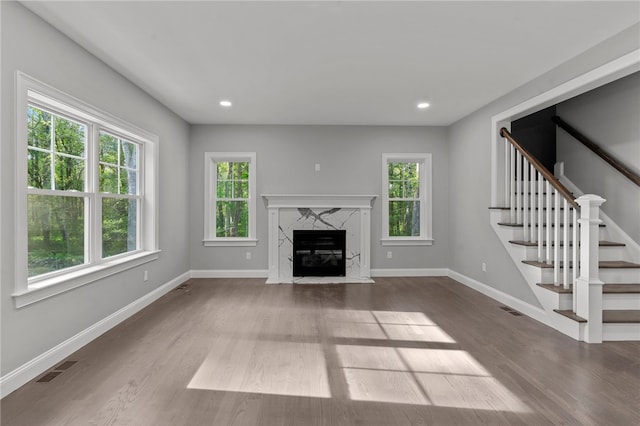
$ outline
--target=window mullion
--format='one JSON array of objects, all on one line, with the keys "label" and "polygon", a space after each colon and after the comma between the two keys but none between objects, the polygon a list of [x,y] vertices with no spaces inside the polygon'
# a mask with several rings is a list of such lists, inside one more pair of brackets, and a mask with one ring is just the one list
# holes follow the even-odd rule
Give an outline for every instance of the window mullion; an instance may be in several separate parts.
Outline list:
[{"label": "window mullion", "polygon": [[50,164],[50,173],[51,175],[50,180],[51,184],[51,189],[56,190],[55,173],[55,164],[56,160],[55,149],[55,117],[52,113],[50,116],[51,123],[50,126],[50,153],[51,157]]},{"label": "window mullion", "polygon": [[101,258],[100,248],[101,244],[101,200],[98,196],[99,188],[99,160],[98,155],[99,151],[98,147],[99,135],[99,131],[98,126],[90,123],[91,131],[87,132],[90,139],[86,143],[87,151],[87,186],[89,210],[88,218],[89,218],[87,231],[88,239],[87,246],[90,253],[89,257],[92,264]]}]

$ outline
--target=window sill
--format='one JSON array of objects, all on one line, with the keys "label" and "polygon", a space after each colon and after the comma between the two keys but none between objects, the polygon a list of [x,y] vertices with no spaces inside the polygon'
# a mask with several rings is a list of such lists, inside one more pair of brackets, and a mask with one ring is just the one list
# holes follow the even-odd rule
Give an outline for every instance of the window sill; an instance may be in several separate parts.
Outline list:
[{"label": "window sill", "polygon": [[251,246],[253,247],[257,246],[258,239],[246,238],[217,238],[215,239],[207,239],[203,240],[203,246],[208,247],[247,247]]},{"label": "window sill", "polygon": [[155,251],[148,251],[105,262],[97,265],[89,266],[80,270],[38,281],[29,285],[27,290],[23,292],[12,294],[17,308],[20,308],[73,289],[110,276],[155,260],[159,258],[160,250]]},{"label": "window sill", "polygon": [[385,238],[381,239],[381,245],[384,246],[429,246],[433,245],[433,238],[406,238],[398,237],[396,238]]}]

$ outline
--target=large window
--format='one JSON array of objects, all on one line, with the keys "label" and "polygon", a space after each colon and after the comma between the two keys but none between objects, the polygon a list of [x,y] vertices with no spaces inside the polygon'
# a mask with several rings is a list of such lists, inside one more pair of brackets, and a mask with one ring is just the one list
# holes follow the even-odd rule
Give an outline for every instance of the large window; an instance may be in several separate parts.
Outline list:
[{"label": "large window", "polygon": [[383,186],[383,231],[382,245],[428,245],[432,243],[431,228],[431,154],[383,154],[382,164]]},{"label": "large window", "polygon": [[156,154],[155,137],[20,73],[18,79],[17,211],[18,233],[16,252],[19,267],[16,299],[19,306],[38,300],[134,266],[157,257],[155,207],[155,174],[143,171],[147,166],[152,172]]},{"label": "large window", "polygon": [[255,153],[226,153],[206,152],[205,157],[205,233],[203,243],[207,246],[234,245],[255,246],[257,242],[255,238]]}]

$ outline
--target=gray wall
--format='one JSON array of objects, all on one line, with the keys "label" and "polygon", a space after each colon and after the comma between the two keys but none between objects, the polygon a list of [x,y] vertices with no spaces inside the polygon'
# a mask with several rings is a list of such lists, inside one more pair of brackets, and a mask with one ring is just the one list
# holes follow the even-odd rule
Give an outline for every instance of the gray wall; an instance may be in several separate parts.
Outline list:
[{"label": "gray wall", "polygon": [[[426,152],[433,154],[433,225],[434,245],[425,247],[384,247],[380,246],[381,230],[381,198],[376,199],[372,214],[372,268],[446,268],[448,248],[447,181],[449,159],[445,128],[437,127],[305,126],[193,126],[191,136],[190,163],[190,269],[204,270],[219,269],[267,269],[267,211],[261,200],[257,205],[257,236],[259,240],[257,247],[203,247],[203,202],[204,190],[203,153],[209,151],[248,151],[257,153],[257,196],[264,193],[315,194],[371,194],[382,195],[381,154],[385,152]],[[245,251],[252,251],[252,260],[246,260]],[[387,250],[393,251],[393,259],[386,259]],[[321,165],[320,173],[313,170],[316,163]]]},{"label": "gray wall", "polygon": [[[631,75],[557,105],[557,114],[636,173],[640,174],[640,71]],[[602,206],[603,211],[633,239],[640,244],[640,189],[611,166],[559,127],[557,133],[557,161],[564,162],[564,173],[582,192],[600,195],[608,201]]]},{"label": "gray wall", "polygon": [[[531,98],[640,47],[640,25],[635,25],[597,46],[571,59],[567,62],[475,112],[469,116],[450,126],[448,140],[450,148],[449,185],[450,189],[449,204],[449,250],[448,262],[449,268],[486,284],[525,302],[536,304],[534,296],[491,228],[489,221],[490,183],[491,117]],[[481,262],[487,262],[487,273],[481,272]],[[637,124],[637,118],[630,121]],[[632,207],[637,214],[637,207]]]},{"label": "gray wall", "polygon": [[[186,123],[110,68],[17,3],[2,1],[1,6],[2,56],[1,82],[2,94],[1,194],[2,200],[2,245],[0,301],[1,311],[1,375],[6,374],[188,270],[187,217],[187,177],[188,127]],[[12,296],[15,276],[14,260],[15,134],[15,70],[20,70],[75,97],[151,132],[159,136],[160,176],[159,222],[160,226],[159,244],[162,251],[159,260],[16,310]],[[142,269],[149,270],[149,281],[142,282]]]}]

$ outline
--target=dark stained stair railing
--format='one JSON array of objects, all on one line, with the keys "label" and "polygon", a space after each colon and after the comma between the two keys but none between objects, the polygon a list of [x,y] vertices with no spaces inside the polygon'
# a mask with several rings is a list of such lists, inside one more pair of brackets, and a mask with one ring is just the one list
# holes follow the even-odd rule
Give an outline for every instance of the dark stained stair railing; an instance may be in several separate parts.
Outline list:
[{"label": "dark stained stair railing", "polygon": [[627,178],[633,182],[638,186],[640,186],[640,176],[598,145],[592,141],[586,136],[558,116],[554,116],[552,120],[555,124],[584,145],[617,170]]}]

